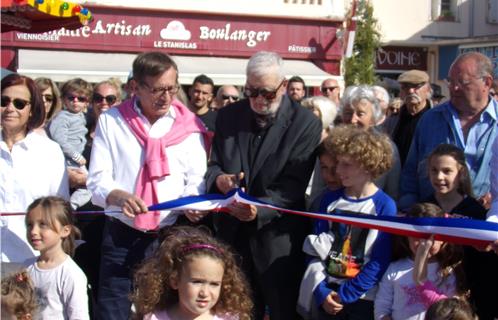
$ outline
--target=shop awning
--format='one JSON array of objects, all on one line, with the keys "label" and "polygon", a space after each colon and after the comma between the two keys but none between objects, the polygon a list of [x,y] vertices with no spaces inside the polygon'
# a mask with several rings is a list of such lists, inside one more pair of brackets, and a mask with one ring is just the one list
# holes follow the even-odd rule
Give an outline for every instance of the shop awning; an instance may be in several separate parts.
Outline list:
[{"label": "shop awning", "polygon": [[[18,55],[18,61],[19,65],[18,72],[34,78],[39,77],[47,77],[60,82],[76,77],[80,77],[91,82],[98,82],[114,76],[125,82],[132,67],[132,63],[136,56],[135,54],[107,53],[94,53],[63,51],[29,50],[20,49]],[[178,65],[179,71],[179,80],[181,84],[190,84],[197,75],[204,73],[213,79],[216,85],[230,84],[245,85],[245,70],[247,63],[247,59],[224,58],[217,57],[181,56],[172,56]],[[284,64],[285,73],[287,77],[298,75],[302,77],[308,86],[319,86],[324,79],[331,77],[338,78],[325,72],[309,61],[295,60],[286,60]]]}]

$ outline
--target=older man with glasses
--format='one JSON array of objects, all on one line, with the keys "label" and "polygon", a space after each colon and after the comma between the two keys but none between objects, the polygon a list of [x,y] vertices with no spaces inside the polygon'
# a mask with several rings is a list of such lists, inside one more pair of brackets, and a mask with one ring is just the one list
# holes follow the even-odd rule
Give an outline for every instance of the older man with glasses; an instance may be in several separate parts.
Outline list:
[{"label": "older man with glasses", "polygon": [[323,95],[333,101],[336,105],[340,105],[340,88],[338,83],[336,79],[330,78],[328,78],[323,81],[321,85],[321,91]]},{"label": "older man with glasses", "polygon": [[[285,93],[287,84],[283,72],[283,61],[278,54],[270,52],[258,52],[250,58],[246,71],[245,99],[219,110],[211,156],[206,177],[208,190],[225,194],[234,188],[241,187],[252,196],[284,208],[300,210],[304,209],[304,195],[315,161],[314,149],[319,145],[322,130],[320,121],[309,111],[290,99]],[[243,266],[252,285],[255,299],[255,319],[262,319],[265,305],[269,307],[270,318],[274,320],[298,318],[295,310],[300,280],[304,269],[304,259],[301,248],[304,237],[308,231],[309,222],[304,218],[261,207],[234,203],[229,208],[229,214],[215,215],[215,225],[219,237],[234,246],[243,259]]]},{"label": "older man with glasses", "polygon": [[385,121],[383,126],[387,134],[388,133],[395,143],[399,151],[401,163],[403,165],[407,156],[416,126],[422,115],[430,108],[431,104],[430,100],[431,90],[429,79],[429,75],[425,72],[420,70],[410,70],[403,73],[397,78],[400,85],[400,97],[404,102],[400,109],[399,114],[392,116]]},{"label": "older man with glasses", "polygon": [[[161,228],[174,224],[181,212],[165,211],[148,212],[148,206],[184,196],[202,194],[205,190],[204,177],[207,162],[203,136],[206,130],[200,119],[173,97],[178,91],[178,69],[173,60],[166,54],[159,52],[146,52],[138,56],[133,63],[133,75],[137,84],[135,96],[116,107],[109,109],[100,115],[93,143],[89,173],[87,184],[92,193],[92,202],[108,210],[103,234],[97,319],[129,319],[131,306],[128,296],[132,288],[132,271],[150,252]],[[197,212],[186,212],[187,217],[192,221],[198,221],[202,214]]]},{"label": "older man with glasses", "polygon": [[213,107],[213,108],[218,109],[220,109],[226,106],[231,103],[237,102],[240,98],[240,93],[238,89],[234,86],[230,85],[223,85],[218,89]]}]

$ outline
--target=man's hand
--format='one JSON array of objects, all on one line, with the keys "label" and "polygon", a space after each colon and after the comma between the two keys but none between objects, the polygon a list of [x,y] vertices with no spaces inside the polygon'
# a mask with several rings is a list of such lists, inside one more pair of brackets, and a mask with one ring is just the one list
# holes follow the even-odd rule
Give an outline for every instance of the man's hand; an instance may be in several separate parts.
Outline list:
[{"label": "man's hand", "polygon": [[255,219],[257,215],[257,207],[253,205],[250,205],[238,202],[234,202],[228,206],[229,212],[231,215],[235,217],[241,221],[245,221],[246,222],[251,221]]},{"label": "man's hand", "polygon": [[75,188],[86,185],[87,175],[84,170],[82,170],[79,168],[75,168],[69,167],[67,169],[70,187]]},{"label": "man's hand", "polygon": [[328,313],[332,315],[335,315],[343,309],[343,305],[341,303],[339,295],[338,296],[337,292],[332,291],[327,297],[322,305],[322,308]]},{"label": "man's hand", "polygon": [[149,212],[147,206],[143,200],[136,196],[123,190],[116,189],[110,192],[107,198],[107,202],[109,205],[113,205],[121,207],[124,215],[133,219],[137,214]]},{"label": "man's hand", "polygon": [[206,215],[208,215],[210,211],[189,210],[185,210],[184,213],[188,220],[194,223],[196,223],[203,219]]},{"label": "man's hand", "polygon": [[237,175],[233,174],[222,174],[216,177],[216,185],[219,191],[223,193],[223,194],[227,194],[231,190],[240,186],[240,180],[244,179],[244,174],[245,173],[241,172]]}]

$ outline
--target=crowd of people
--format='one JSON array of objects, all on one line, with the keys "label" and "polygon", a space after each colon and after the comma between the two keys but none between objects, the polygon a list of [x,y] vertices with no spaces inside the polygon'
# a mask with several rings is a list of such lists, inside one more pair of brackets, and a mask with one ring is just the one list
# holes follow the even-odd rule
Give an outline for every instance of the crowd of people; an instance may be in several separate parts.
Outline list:
[{"label": "crowd of people", "polygon": [[48,78],[33,79],[19,74],[7,75],[1,81],[0,204],[2,271],[2,319],[272,319],[412,319],[498,319],[495,291],[498,287],[498,242],[480,248],[443,242],[433,236],[423,239],[306,217],[235,201],[218,213],[199,210],[148,210],[151,205],[192,195],[226,194],[238,187],[252,197],[284,209],[335,214],[348,213],[392,217],[498,220],[498,81],[493,79],[493,65],[487,56],[473,52],[460,55],[453,61],[448,76],[449,100],[444,97],[425,71],[409,70],[399,75],[400,95],[394,99],[384,87],[359,84],[342,89],[336,78],[324,79],[318,96],[309,96],[304,80],[300,76],[285,77],[282,58],[277,53],[260,51],[248,60],[244,88],[225,84],[217,89],[211,77],[200,74],[185,92],[178,82],[178,67],[168,54],[150,51],[137,55],[126,85],[113,78],[93,85],[78,77],[58,86]]}]

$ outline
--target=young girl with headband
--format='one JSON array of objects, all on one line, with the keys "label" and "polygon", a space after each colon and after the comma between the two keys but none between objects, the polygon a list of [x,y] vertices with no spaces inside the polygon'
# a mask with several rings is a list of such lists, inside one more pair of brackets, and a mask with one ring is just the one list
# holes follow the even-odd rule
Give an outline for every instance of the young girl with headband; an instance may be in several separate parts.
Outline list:
[{"label": "young girl with headband", "polygon": [[193,227],[181,226],[168,229],[161,244],[152,257],[145,261],[134,274],[134,290],[131,298],[136,310],[135,319],[158,320],[181,319],[243,320],[251,318],[252,303],[249,292],[247,282],[237,264],[230,248],[216,240],[203,231]]}]

